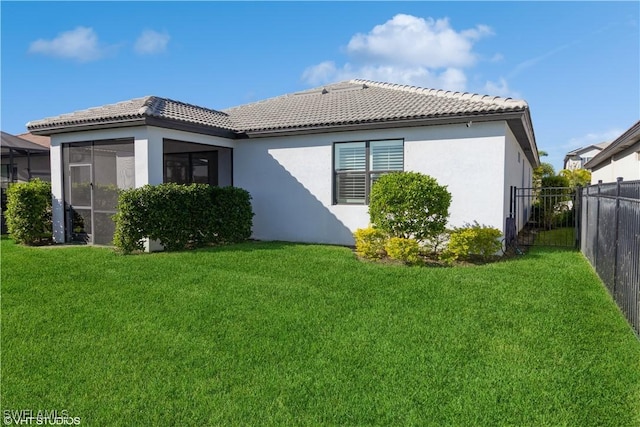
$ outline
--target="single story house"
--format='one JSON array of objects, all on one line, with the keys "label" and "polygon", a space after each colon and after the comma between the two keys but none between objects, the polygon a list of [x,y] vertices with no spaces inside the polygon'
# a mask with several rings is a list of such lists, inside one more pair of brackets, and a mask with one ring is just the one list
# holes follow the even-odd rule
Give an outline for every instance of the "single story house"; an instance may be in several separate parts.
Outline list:
[{"label": "single story house", "polygon": [[585,168],[589,169],[592,173],[592,179],[591,183],[595,185],[598,181],[607,182],[615,182],[619,176],[626,181],[633,180],[640,180],[640,122],[639,120],[606,148],[585,164]]},{"label": "single story house", "polygon": [[564,158],[564,169],[570,170],[583,169],[585,164],[609,145],[610,141],[603,142],[576,149],[567,153]]},{"label": "single story house", "polygon": [[[1,179],[1,187],[5,189],[10,182],[25,182],[37,177],[46,181],[50,181],[50,168],[49,147],[47,143],[48,138],[44,137],[31,138],[33,135],[28,134],[14,135],[4,132],[0,132],[1,138],[1,155],[0,159],[1,163],[0,175]],[[39,142],[32,141],[37,138]]]},{"label": "single story house", "polygon": [[251,193],[254,215],[253,237],[257,239],[352,245],[354,230],[369,225],[367,202],[371,185],[379,175],[394,171],[416,171],[433,176],[452,193],[450,225],[458,226],[474,220],[503,230],[510,211],[511,186],[530,187],[533,169],[540,164],[528,104],[521,100],[353,79],[219,111],[154,96],[140,98],[30,122],[27,126],[33,134],[50,136],[53,203],[54,238],[57,243],[81,238],[91,243],[110,243],[114,228],[111,218],[117,206],[113,190],[169,182],[240,186]]}]

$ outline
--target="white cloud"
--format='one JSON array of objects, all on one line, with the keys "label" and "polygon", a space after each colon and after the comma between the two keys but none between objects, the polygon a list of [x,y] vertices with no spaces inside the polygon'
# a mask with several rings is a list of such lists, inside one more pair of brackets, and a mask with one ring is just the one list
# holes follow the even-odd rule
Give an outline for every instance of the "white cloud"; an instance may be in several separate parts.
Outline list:
[{"label": "white cloud", "polygon": [[403,67],[388,65],[363,65],[357,68],[348,63],[338,69],[333,61],[326,61],[315,66],[309,67],[303,72],[302,79],[312,85],[320,85],[328,82],[354,79],[359,78],[376,81],[392,82],[402,84],[462,91],[466,85],[466,75],[461,70],[454,68],[448,68],[441,72],[432,71],[425,67]]},{"label": "white cloud", "polygon": [[614,128],[604,131],[587,133],[570,139],[563,147],[569,149],[575,149],[603,142],[610,142],[614,140],[620,136],[624,131],[619,129]]},{"label": "white cloud", "polygon": [[67,59],[76,60],[80,62],[86,62],[96,60],[102,58],[106,53],[109,48],[99,46],[98,37],[93,28],[80,26],[73,30],[60,33],[56,38],[49,40],[39,39],[31,43],[29,49],[29,53],[35,53]]},{"label": "white cloud", "polygon": [[164,52],[171,37],[166,32],[162,33],[151,30],[144,30],[135,42],[134,49],[138,54],[146,55],[155,54]]},{"label": "white cloud", "polygon": [[453,90],[465,90],[467,79],[463,69],[475,65],[479,57],[473,52],[474,43],[493,32],[488,26],[481,25],[458,32],[451,27],[448,19],[426,19],[404,14],[398,14],[384,24],[377,25],[367,34],[358,33],[352,37],[345,50],[350,60],[340,67],[330,60],[307,68],[302,75],[303,80],[314,85],[356,77]]},{"label": "white cloud", "polygon": [[302,79],[307,82],[313,85],[319,85],[327,82],[331,80],[338,72],[338,71],[333,61],[325,61],[321,63],[314,66],[309,67],[305,69],[302,75]]},{"label": "white cloud", "polygon": [[521,95],[517,92],[512,91],[509,87],[508,82],[502,76],[498,82],[489,81],[485,82],[484,91],[486,94],[505,97],[517,98],[521,98]]}]

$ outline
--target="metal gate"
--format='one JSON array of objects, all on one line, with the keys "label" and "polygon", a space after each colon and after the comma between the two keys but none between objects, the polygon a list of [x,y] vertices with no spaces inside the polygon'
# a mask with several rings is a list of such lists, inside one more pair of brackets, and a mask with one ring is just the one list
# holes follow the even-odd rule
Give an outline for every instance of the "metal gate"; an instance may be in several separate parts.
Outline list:
[{"label": "metal gate", "polygon": [[580,195],[577,188],[563,187],[521,188],[511,187],[510,208],[510,219],[513,237],[512,238],[518,246],[551,246],[575,248],[579,248],[580,226]]}]

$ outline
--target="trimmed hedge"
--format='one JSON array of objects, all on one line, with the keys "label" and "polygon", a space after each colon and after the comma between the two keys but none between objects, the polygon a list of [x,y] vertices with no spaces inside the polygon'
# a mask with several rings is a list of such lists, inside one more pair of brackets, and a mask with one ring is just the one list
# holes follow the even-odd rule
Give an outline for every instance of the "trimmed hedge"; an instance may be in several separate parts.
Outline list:
[{"label": "trimmed hedge", "polygon": [[7,189],[7,208],[5,213],[8,232],[16,242],[29,245],[41,244],[50,242],[52,234],[52,221],[51,216],[52,196],[50,183],[41,180],[36,178],[29,182],[11,184]]},{"label": "trimmed hedge", "polygon": [[250,201],[252,196],[245,190],[235,187],[214,187],[203,184],[179,185],[172,182],[153,186],[149,185],[139,188],[121,191],[118,200],[118,212],[115,216],[116,227],[114,242],[115,247],[125,253],[143,249],[143,239],[147,237],[158,241],[169,251],[209,245],[238,242],[249,238],[251,234],[253,213]]}]

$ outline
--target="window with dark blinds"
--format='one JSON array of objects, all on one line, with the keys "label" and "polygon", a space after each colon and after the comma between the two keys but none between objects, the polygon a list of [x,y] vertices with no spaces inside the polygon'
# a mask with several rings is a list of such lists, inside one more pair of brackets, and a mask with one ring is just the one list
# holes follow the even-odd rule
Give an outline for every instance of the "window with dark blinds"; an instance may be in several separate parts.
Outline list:
[{"label": "window with dark blinds", "polygon": [[403,140],[383,140],[379,141],[367,141],[335,143],[334,148],[334,204],[366,204],[371,187],[377,178],[386,173],[404,170],[404,153]]}]

